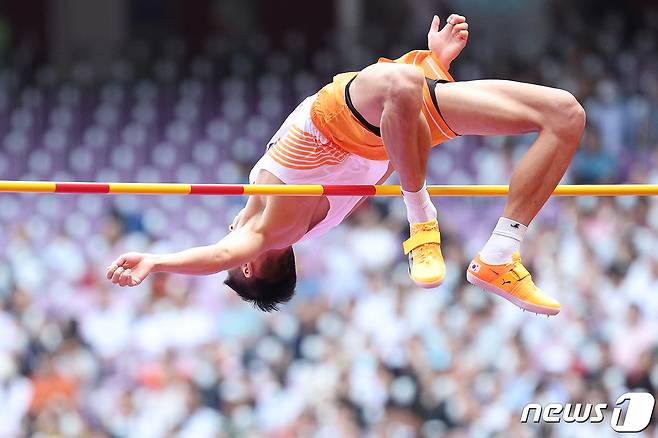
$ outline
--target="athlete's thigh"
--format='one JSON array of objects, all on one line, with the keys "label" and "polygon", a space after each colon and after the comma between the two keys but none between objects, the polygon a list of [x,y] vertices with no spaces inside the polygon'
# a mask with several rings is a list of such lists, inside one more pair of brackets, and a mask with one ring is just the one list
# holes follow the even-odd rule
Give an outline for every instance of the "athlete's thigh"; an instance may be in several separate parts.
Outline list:
[{"label": "athlete's thigh", "polygon": [[386,63],[378,63],[369,66],[360,71],[351,84],[349,90],[350,96],[355,109],[370,123],[375,126],[379,126],[386,97],[389,93],[391,81],[391,77],[400,73],[417,73],[417,68],[406,64]]},{"label": "athlete's thigh", "polygon": [[562,97],[565,91],[537,85],[503,80],[476,80],[470,81],[437,84],[435,91],[442,116],[451,129],[462,135],[512,135],[536,131],[547,113],[555,109],[555,100]]}]

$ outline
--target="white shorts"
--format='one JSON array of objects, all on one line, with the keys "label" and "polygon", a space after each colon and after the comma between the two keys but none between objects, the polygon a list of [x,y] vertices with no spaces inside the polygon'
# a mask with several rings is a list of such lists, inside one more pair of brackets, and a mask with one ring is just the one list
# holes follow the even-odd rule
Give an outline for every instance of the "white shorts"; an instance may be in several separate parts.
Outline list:
[{"label": "white shorts", "polygon": [[[267,151],[251,170],[249,178],[251,184],[255,183],[258,173],[262,170],[266,170],[287,184],[319,184],[323,185],[338,184],[352,184],[375,185],[382,179],[388,168],[389,161],[369,160],[345,151],[327,139],[314,125],[310,116],[310,109],[316,96],[314,95],[305,99],[290,115],[268,143]],[[325,233],[342,222],[363,197],[357,196],[328,196],[330,207],[326,218],[309,231],[301,240],[319,236]]]}]

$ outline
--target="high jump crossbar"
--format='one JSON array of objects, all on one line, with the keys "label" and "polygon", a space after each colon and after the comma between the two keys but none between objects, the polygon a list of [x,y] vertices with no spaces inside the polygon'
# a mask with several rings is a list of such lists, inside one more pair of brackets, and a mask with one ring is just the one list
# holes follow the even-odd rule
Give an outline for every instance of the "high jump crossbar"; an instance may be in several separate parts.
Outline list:
[{"label": "high jump crossbar", "polygon": [[[0,180],[0,192],[63,193],[156,195],[267,195],[290,196],[401,196],[400,186],[396,185],[270,185],[248,184],[191,184],[169,183],[115,183],[81,182],[31,181],[18,181]],[[559,185],[552,194],[555,196],[658,196],[658,184],[601,184],[599,185]],[[505,196],[510,188],[506,185],[429,185],[428,190],[431,196],[451,196],[455,197],[472,196]]]}]

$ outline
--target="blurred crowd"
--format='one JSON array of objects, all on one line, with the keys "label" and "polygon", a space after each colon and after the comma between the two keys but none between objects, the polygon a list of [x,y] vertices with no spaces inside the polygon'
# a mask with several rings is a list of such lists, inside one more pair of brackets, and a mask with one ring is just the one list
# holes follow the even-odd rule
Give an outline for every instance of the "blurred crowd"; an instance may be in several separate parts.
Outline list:
[{"label": "blurred crowd", "polygon": [[[97,196],[4,194],[0,198],[0,378],[0,437],[226,437],[235,436],[546,437],[612,436],[609,410],[602,424],[522,425],[519,419],[525,403],[613,403],[627,390],[658,392],[658,201],[653,198],[553,198],[532,225],[522,253],[537,283],[562,303],[562,312],[552,319],[529,314],[464,282],[466,264],[487,238],[502,209],[502,199],[436,199],[448,272],[447,281],[436,290],[418,289],[409,281],[400,243],[408,232],[403,203],[398,199],[372,199],[345,224],[320,239],[296,246],[299,282],[295,299],[276,314],[265,314],[247,305],[222,284],[223,276],[197,277],[154,275],[138,288],[118,288],[104,280],[104,269],[114,257],[127,250],[164,252],[217,241],[244,201],[238,198]],[[302,35],[290,33],[281,49],[270,48],[259,34],[237,49],[220,38],[208,40],[205,51],[192,57],[175,39],[157,49],[134,41],[99,85],[91,68],[80,63],[66,76],[43,64],[27,83],[17,68],[0,69],[0,172],[1,178],[120,181],[243,182],[270,135],[297,101],[319,88],[335,72],[339,61],[332,49],[307,53]],[[562,17],[549,51],[530,66],[509,64],[507,77],[570,89],[589,113],[586,134],[564,183],[658,183],[658,12],[652,12],[630,24],[614,13],[595,25],[576,15]],[[506,184],[513,164],[530,145],[533,136],[510,138],[459,138],[432,152],[428,181],[443,184]],[[501,68],[478,55],[489,48],[474,46],[453,67],[457,79],[484,77]],[[643,435],[658,437],[655,419]]]}]

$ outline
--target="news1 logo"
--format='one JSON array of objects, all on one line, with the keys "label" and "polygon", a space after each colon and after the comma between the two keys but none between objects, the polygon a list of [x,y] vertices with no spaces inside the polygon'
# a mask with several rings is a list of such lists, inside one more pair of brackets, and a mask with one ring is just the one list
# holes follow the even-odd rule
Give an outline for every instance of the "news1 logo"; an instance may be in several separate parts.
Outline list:
[{"label": "news1 logo", "polygon": [[[520,420],[523,423],[538,423],[542,421],[546,423],[558,423],[562,421],[566,423],[601,423],[605,417],[605,411],[609,409],[606,403],[592,404],[563,404],[554,403],[548,404],[544,407],[536,403],[530,403],[525,406],[522,412]],[[654,396],[649,393],[641,393],[629,392],[618,397],[615,403],[610,420],[610,426],[614,431],[624,433],[634,433],[643,431],[650,423],[655,404]],[[625,415],[622,420],[623,405],[628,402]],[[532,410],[532,418],[529,417]]]}]

